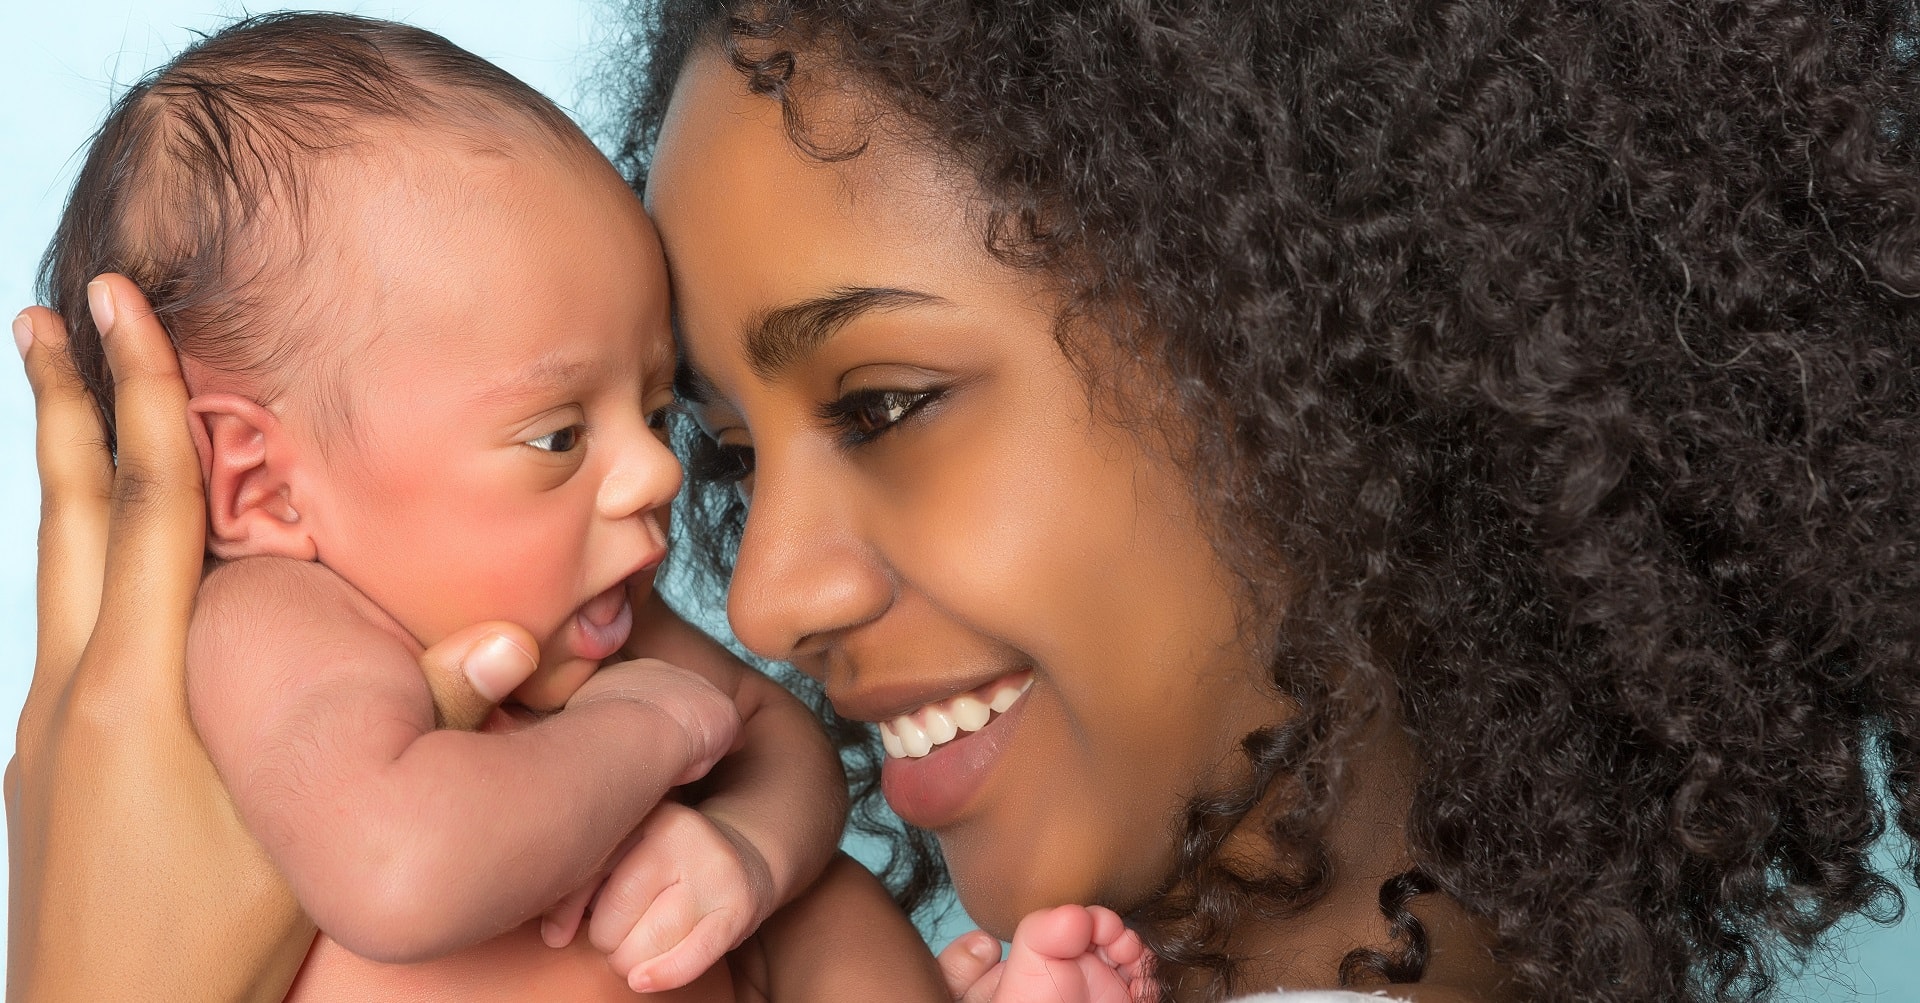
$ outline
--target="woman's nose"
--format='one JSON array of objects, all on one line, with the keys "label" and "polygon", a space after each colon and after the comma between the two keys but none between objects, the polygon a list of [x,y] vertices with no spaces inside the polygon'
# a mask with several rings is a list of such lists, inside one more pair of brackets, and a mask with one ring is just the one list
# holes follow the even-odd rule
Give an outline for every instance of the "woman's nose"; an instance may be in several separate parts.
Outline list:
[{"label": "woman's nose", "polygon": [[794,464],[778,470],[768,464],[766,450],[761,450],[754,489],[728,595],[729,620],[737,638],[758,656],[787,662],[818,652],[835,634],[878,617],[886,610],[894,594],[891,578],[872,541],[862,530],[858,504],[849,491],[837,490],[821,464]]},{"label": "woman's nose", "polygon": [[682,483],[682,467],[670,449],[643,427],[636,436],[628,436],[613,460],[597,494],[596,507],[603,518],[620,520],[666,507],[678,492]]}]

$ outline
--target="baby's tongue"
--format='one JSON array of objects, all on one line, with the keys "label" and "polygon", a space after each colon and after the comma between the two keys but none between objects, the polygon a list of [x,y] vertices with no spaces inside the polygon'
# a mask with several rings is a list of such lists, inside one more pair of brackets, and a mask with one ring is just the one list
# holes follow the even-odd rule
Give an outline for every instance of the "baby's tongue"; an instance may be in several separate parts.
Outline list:
[{"label": "baby's tongue", "polygon": [[592,625],[604,628],[611,625],[619,615],[626,600],[624,583],[620,583],[589,600],[581,609],[580,615]]},{"label": "baby's tongue", "polygon": [[623,582],[596,596],[581,607],[575,618],[569,641],[574,657],[598,662],[615,654],[626,641],[632,626],[632,616]]}]

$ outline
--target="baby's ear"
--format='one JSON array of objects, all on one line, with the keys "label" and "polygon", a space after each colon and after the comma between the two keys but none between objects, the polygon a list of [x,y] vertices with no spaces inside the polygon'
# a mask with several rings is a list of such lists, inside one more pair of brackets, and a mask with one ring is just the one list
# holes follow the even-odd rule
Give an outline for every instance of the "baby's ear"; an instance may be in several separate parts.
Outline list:
[{"label": "baby's ear", "polygon": [[302,560],[315,560],[316,547],[308,526],[302,523],[292,485],[298,449],[275,414],[259,404],[233,393],[211,393],[194,397],[189,403],[191,430],[199,456],[207,494],[210,548],[218,558],[229,560],[249,556],[279,556]]}]

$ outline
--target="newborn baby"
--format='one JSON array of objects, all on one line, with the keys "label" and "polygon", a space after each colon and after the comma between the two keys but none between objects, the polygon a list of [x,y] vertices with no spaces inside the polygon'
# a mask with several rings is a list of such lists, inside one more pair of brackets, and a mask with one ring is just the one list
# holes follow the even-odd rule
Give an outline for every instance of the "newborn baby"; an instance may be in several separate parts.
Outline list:
[{"label": "newborn baby", "polygon": [[[846,799],[838,762],[817,723],[795,699],[672,615],[651,588],[682,473],[663,436],[674,365],[664,263],[651,226],[619,174],[560,110],[508,74],[424,31],[337,14],[251,18],[196,45],[119,101],[91,150],[48,260],[54,274],[124,271],[152,296],[180,350],[206,488],[212,555],[188,641],[188,701],[197,728],[241,815],[324,935],[366,960],[417,963],[480,945],[539,916],[549,946],[568,946],[582,927],[634,992],[689,984],[820,874],[837,841]],[[418,660],[425,649],[490,620],[512,625],[482,643],[520,649],[532,676],[473,682],[503,705],[478,733],[442,728]],[[1084,936],[1037,919],[1048,935],[1014,950],[994,999],[1056,1001],[1046,964],[1092,964],[1096,986],[1125,985],[1140,969],[1114,919]],[[76,362],[105,408],[110,397],[90,322],[70,315]]]},{"label": "newborn baby", "polygon": [[[152,295],[180,348],[206,486],[212,554],[189,639],[188,699],[197,728],[240,813],[322,932],[369,960],[419,962],[488,940],[544,913],[549,944],[569,943],[591,902],[591,937],[634,990],[672,988],[695,978],[822,870],[844,819],[843,777],[829,744],[804,706],[671,615],[651,589],[681,468],[661,437],[674,365],[663,262],[650,224],[619,174],[558,109],[511,76],[425,32],[350,17],[258,18],[204,40],[119,102],[92,148],[52,255],[54,269],[123,270]],[[418,660],[424,649],[482,620],[517,625],[487,643],[521,648],[531,677],[474,682],[506,702],[481,733],[441,729]],[[670,789],[699,780],[736,745],[745,753],[696,792],[699,812],[666,798]],[[600,666],[628,647],[675,658]]]}]

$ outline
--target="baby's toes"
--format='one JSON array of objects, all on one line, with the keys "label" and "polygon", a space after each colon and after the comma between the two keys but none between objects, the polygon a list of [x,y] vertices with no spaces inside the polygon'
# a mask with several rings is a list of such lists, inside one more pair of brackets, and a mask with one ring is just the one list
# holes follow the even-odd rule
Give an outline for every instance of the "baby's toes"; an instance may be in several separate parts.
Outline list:
[{"label": "baby's toes", "polygon": [[1090,937],[1092,946],[1103,947],[1114,943],[1127,932],[1124,922],[1113,910],[1100,906],[1088,906],[1086,911],[1092,924]]},{"label": "baby's toes", "polygon": [[1073,998],[1090,1003],[1137,1003],[1134,980],[1125,973],[1091,953],[1082,956],[1074,963],[1084,987],[1084,994]]},{"label": "baby's toes", "polygon": [[962,1000],[999,963],[1001,952],[999,944],[983,932],[976,930],[958,937],[939,953],[937,961],[950,994],[955,1000]]},{"label": "baby's toes", "polygon": [[1115,967],[1125,967],[1138,964],[1148,953],[1143,942],[1137,933],[1131,930],[1123,930],[1118,937],[1096,948],[1096,953]]},{"label": "baby's toes", "polygon": [[1086,954],[1093,946],[1095,918],[1088,908],[1077,905],[1064,905],[1050,909],[1037,911],[1024,918],[1016,929],[1008,959],[1011,964],[1015,957],[1027,951],[1041,958],[1056,960],[1071,960]]}]

